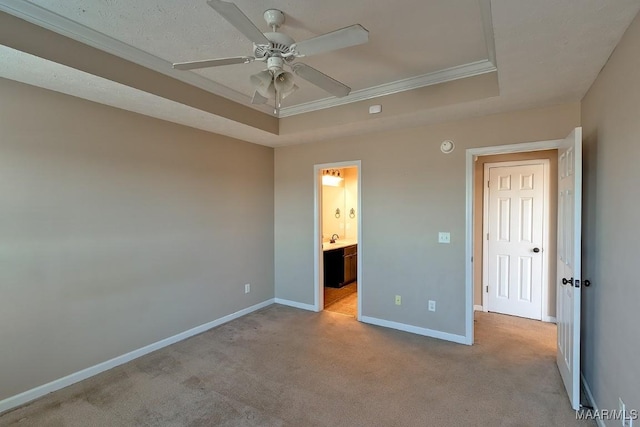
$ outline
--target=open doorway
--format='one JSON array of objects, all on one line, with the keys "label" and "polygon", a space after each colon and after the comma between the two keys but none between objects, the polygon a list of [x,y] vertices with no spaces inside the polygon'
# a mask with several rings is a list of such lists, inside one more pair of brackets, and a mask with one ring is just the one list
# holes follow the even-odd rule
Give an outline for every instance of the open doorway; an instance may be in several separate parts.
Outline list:
[{"label": "open doorway", "polygon": [[[474,343],[474,266],[478,261],[474,250],[477,239],[475,232],[477,228],[474,223],[476,198],[474,189],[478,182],[475,175],[475,164],[481,156],[512,153],[538,152],[557,149],[558,176],[557,181],[557,213],[554,217],[557,221],[556,260],[557,269],[555,278],[557,327],[556,332],[556,362],[572,406],[577,411],[580,405],[580,348],[581,300],[581,225],[582,203],[582,128],[576,127],[565,139],[488,147],[466,149],[466,224],[465,247],[465,343],[470,345]],[[481,184],[486,185],[482,179]]]},{"label": "open doorway", "polygon": [[[466,278],[465,339],[465,344],[474,344],[474,311],[485,311],[486,295],[483,280],[483,245],[486,238],[483,228],[484,187],[488,184],[484,178],[484,163],[492,163],[538,159],[548,159],[550,175],[549,180],[549,199],[557,197],[557,175],[558,149],[564,140],[550,140],[544,141],[468,149],[466,153],[466,251],[465,274]],[[553,316],[555,308],[555,289],[554,262],[556,231],[557,210],[550,209],[549,216],[547,251],[549,282],[546,311],[543,306],[542,320],[554,322]]]},{"label": "open doorway", "polygon": [[361,259],[360,170],[360,161],[315,165],[316,179],[315,234],[316,261],[315,265],[316,289],[316,311],[326,310],[354,317],[360,320],[362,295],[361,268]]}]

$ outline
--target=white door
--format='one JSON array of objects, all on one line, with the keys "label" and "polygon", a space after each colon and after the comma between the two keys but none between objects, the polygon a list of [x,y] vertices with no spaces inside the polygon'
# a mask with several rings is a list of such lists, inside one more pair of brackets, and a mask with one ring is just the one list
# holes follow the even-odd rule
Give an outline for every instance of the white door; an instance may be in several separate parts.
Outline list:
[{"label": "white door", "polygon": [[485,291],[488,311],[542,320],[542,290],[545,283],[543,272],[543,255],[545,200],[545,166],[549,161],[539,160],[501,166],[488,165],[488,188],[487,237],[487,254]]},{"label": "white door", "polygon": [[557,290],[557,364],[574,410],[580,409],[580,319],[581,297],[581,216],[582,160],[582,128],[576,128],[564,141],[558,152],[559,160],[558,189],[559,199],[558,203]]}]

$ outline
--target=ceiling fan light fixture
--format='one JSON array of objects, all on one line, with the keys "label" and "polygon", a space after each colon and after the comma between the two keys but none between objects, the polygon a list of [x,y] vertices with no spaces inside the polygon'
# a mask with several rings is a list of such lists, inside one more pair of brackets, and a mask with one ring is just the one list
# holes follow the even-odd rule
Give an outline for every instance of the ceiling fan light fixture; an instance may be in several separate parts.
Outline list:
[{"label": "ceiling fan light fixture", "polygon": [[294,86],[294,77],[292,73],[283,71],[281,71],[274,75],[274,82],[275,90],[282,94],[283,98],[292,93]]},{"label": "ceiling fan light fixture", "polygon": [[250,76],[250,80],[255,90],[263,97],[273,99],[275,96],[275,88],[273,82],[273,77],[272,73],[268,70],[264,70],[256,74]]}]

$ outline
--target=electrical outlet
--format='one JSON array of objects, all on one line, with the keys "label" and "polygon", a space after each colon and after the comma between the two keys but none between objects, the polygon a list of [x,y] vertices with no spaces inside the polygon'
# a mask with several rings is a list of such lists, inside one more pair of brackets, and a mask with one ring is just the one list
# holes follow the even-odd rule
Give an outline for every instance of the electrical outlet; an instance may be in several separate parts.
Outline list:
[{"label": "electrical outlet", "polygon": [[251,286],[250,284],[245,284],[245,294],[250,293],[251,289],[250,290]]},{"label": "electrical outlet", "polygon": [[446,244],[450,243],[450,233],[448,232],[439,232],[438,237],[438,242],[441,243],[446,243]]},{"label": "electrical outlet", "polygon": [[434,312],[436,311],[436,301],[434,300],[429,300],[428,303],[428,310]]},{"label": "electrical outlet", "polygon": [[401,305],[402,301],[401,302],[401,297],[400,295],[396,295],[395,298],[395,304],[397,305]]}]

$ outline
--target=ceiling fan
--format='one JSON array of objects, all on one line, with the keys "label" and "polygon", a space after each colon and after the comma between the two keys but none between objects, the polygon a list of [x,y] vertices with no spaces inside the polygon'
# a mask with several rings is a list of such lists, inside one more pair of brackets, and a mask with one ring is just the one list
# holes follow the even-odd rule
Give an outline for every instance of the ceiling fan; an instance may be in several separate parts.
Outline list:
[{"label": "ceiling fan", "polygon": [[342,97],[350,94],[351,88],[310,66],[300,62],[292,63],[297,58],[314,55],[361,44],[368,42],[368,30],[357,24],[296,43],[291,37],[276,31],[284,23],[285,15],[281,10],[269,9],[264,12],[264,19],[273,31],[262,33],[246,15],[233,3],[220,0],[208,0],[207,4],[217,12],[253,43],[253,56],[243,56],[174,63],[172,68],[184,70],[249,63],[255,61],[262,61],[266,63],[267,68],[259,73],[250,76],[250,80],[255,90],[252,100],[252,104],[264,104],[270,99],[274,100],[275,109],[274,113],[278,114],[283,99],[299,88],[295,84],[293,74],[284,70],[285,64],[299,77],[338,97]]}]

